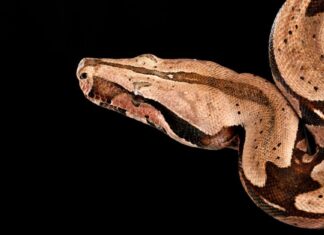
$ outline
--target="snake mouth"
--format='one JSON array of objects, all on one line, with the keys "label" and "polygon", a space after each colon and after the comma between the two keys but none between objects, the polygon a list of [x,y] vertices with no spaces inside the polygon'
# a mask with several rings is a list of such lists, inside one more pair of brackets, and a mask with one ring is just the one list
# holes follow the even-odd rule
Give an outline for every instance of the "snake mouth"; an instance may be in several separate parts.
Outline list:
[{"label": "snake mouth", "polygon": [[84,93],[89,100],[94,103],[100,106],[127,116],[137,120],[154,127],[166,133],[168,128],[168,124],[166,123],[163,115],[158,108],[157,108],[152,104],[151,100],[147,99],[140,95],[134,93],[130,91],[118,84],[107,80],[101,77],[94,76],[92,80],[92,85],[90,89],[84,90]]},{"label": "snake mouth", "polygon": [[91,88],[90,88],[87,93],[85,89],[85,93],[88,99],[93,102],[99,105],[112,110],[120,112],[124,114],[126,110],[122,108],[117,105],[112,104],[112,102],[115,98],[119,96],[119,95],[126,94],[128,98],[132,98],[132,94],[127,90],[121,86],[115,83],[111,82],[99,77],[93,77],[93,83]]}]

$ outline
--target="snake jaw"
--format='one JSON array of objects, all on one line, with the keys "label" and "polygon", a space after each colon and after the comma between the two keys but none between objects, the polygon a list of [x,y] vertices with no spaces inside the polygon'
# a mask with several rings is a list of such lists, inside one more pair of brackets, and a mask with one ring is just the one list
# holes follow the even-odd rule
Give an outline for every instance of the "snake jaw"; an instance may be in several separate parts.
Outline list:
[{"label": "snake jaw", "polygon": [[137,89],[134,89],[134,92],[128,90],[120,85],[113,82],[108,81],[101,77],[90,75],[88,74],[86,79],[82,79],[82,74],[86,72],[86,69],[83,67],[85,63],[81,61],[77,73],[81,89],[88,100],[100,106],[117,112],[137,120],[154,127],[159,130],[163,132],[167,132],[166,129],[169,129],[168,125],[165,121],[163,116],[160,111],[156,109],[153,105],[149,104],[147,99],[139,92],[137,86],[147,86],[147,84],[135,84]]}]

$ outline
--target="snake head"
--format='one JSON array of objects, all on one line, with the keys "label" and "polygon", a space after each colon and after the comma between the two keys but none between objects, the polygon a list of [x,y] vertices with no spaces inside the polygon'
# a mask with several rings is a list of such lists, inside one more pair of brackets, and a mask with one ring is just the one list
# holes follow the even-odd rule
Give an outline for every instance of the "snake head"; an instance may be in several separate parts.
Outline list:
[{"label": "snake head", "polygon": [[100,106],[120,113],[154,127],[168,135],[172,138],[184,144],[194,147],[200,147],[208,149],[218,149],[228,147],[236,148],[238,144],[238,140],[233,127],[225,127],[212,134],[203,126],[208,123],[208,119],[202,123],[199,122],[204,119],[198,116],[204,114],[198,109],[207,105],[201,96],[208,96],[208,93],[203,92],[197,93],[198,89],[188,89],[188,86],[194,87],[195,85],[181,83],[172,80],[174,74],[165,72],[163,66],[170,68],[171,64],[165,64],[161,66],[161,59],[152,55],[142,55],[137,57],[129,59],[107,59],[85,58],[80,61],[77,71],[77,76],[82,90],[87,99]]}]

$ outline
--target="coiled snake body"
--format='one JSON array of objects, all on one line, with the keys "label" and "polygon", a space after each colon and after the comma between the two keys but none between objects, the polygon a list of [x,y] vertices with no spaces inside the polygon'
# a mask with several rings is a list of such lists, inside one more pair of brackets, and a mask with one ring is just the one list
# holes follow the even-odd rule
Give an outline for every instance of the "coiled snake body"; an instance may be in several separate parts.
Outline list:
[{"label": "coiled snake body", "polygon": [[251,74],[240,74],[212,62],[187,59],[164,59],[148,54],[128,59],[106,59],[84,58],[79,65],[77,74],[82,91],[89,100],[98,105],[121,113],[155,127],[181,143],[195,147],[215,150],[223,148],[232,148],[239,151],[239,167],[240,177],[245,189],[254,202],[261,208],[276,219],[295,226],[309,228],[324,228],[324,0],[287,0],[276,17],[270,37],[269,50],[272,73],[277,87],[263,79]]}]

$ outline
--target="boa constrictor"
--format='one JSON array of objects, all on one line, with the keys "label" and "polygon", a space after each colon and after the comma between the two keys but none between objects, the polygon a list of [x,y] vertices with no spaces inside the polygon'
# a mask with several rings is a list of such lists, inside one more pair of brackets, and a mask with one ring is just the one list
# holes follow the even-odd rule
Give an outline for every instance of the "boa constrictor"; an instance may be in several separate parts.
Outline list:
[{"label": "boa constrictor", "polygon": [[239,151],[239,171],[241,180],[246,191],[257,205],[276,219],[295,226],[307,228],[324,228],[324,0],[287,0],[276,17],[270,37],[269,54],[272,73],[277,87],[258,76],[246,73],[240,74],[212,62],[189,59],[161,59],[153,55],[147,54],[128,59],[107,59],[85,58],[79,63],[77,74],[82,91],[89,100],[98,105],[120,113],[155,127],[181,143],[195,147],[214,150],[225,148],[232,148]]}]

